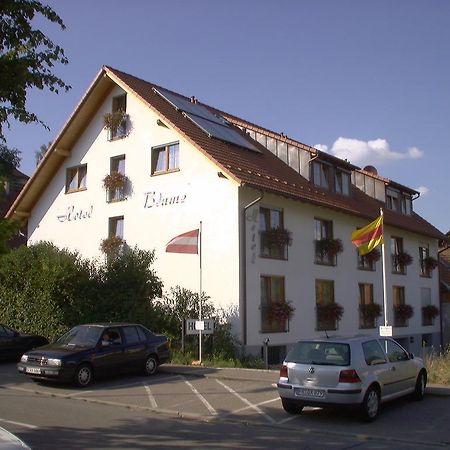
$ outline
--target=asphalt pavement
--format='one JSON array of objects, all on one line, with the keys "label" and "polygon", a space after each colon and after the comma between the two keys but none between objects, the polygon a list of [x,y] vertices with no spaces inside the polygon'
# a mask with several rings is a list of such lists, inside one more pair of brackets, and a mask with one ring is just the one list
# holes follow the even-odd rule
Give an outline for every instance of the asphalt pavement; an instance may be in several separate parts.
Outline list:
[{"label": "asphalt pavement", "polygon": [[[279,370],[267,369],[226,368],[222,368],[208,367],[200,365],[191,365],[165,364],[160,367],[160,372],[169,373],[187,376],[191,376],[209,378],[234,380],[251,381],[266,381],[276,384],[279,376]],[[428,384],[426,388],[426,394],[430,395],[445,396],[450,396],[450,385]]]}]

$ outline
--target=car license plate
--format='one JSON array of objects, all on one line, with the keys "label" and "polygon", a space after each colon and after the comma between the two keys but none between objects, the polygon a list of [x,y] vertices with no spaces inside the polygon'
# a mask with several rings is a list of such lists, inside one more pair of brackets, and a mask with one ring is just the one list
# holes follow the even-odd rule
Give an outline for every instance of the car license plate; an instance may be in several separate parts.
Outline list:
[{"label": "car license plate", "polygon": [[26,373],[35,374],[41,374],[41,369],[39,368],[26,367]]},{"label": "car license plate", "polygon": [[294,391],[294,395],[297,396],[304,397],[321,398],[325,397],[325,392],[324,390],[308,388],[295,388]]}]

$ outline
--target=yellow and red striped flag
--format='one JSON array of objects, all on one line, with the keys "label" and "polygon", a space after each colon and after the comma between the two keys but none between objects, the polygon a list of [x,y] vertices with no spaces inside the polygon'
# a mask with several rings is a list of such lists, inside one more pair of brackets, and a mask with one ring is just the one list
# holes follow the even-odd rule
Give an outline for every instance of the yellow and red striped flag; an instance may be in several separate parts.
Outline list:
[{"label": "yellow and red striped flag", "polygon": [[378,218],[364,227],[353,232],[351,236],[352,243],[357,247],[361,256],[365,255],[371,252],[374,248],[383,243],[383,215],[381,214]]}]

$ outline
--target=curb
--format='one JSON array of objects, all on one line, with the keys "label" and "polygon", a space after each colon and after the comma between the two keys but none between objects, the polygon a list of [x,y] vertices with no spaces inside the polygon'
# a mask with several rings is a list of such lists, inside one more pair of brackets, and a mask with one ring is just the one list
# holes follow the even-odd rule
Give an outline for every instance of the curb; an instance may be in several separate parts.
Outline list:
[{"label": "curb", "polygon": [[432,384],[426,386],[426,391],[425,389],[426,394],[431,395],[446,397],[450,396],[450,386],[446,385]]}]

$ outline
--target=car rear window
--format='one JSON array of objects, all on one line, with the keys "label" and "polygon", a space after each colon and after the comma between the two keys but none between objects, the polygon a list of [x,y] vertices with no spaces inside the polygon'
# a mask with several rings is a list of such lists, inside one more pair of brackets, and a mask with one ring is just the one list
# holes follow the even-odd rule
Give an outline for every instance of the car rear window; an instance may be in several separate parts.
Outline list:
[{"label": "car rear window", "polygon": [[137,328],[133,326],[128,326],[123,328],[124,333],[126,342],[129,344],[133,344],[138,343],[141,341]]},{"label": "car rear window", "polygon": [[369,365],[373,365],[382,364],[386,362],[386,358],[384,353],[378,341],[376,340],[372,340],[362,344],[363,351],[366,363]]},{"label": "car rear window", "polygon": [[348,344],[343,343],[307,341],[300,341],[288,352],[285,361],[306,364],[327,365],[346,366],[350,364],[350,348]]}]

